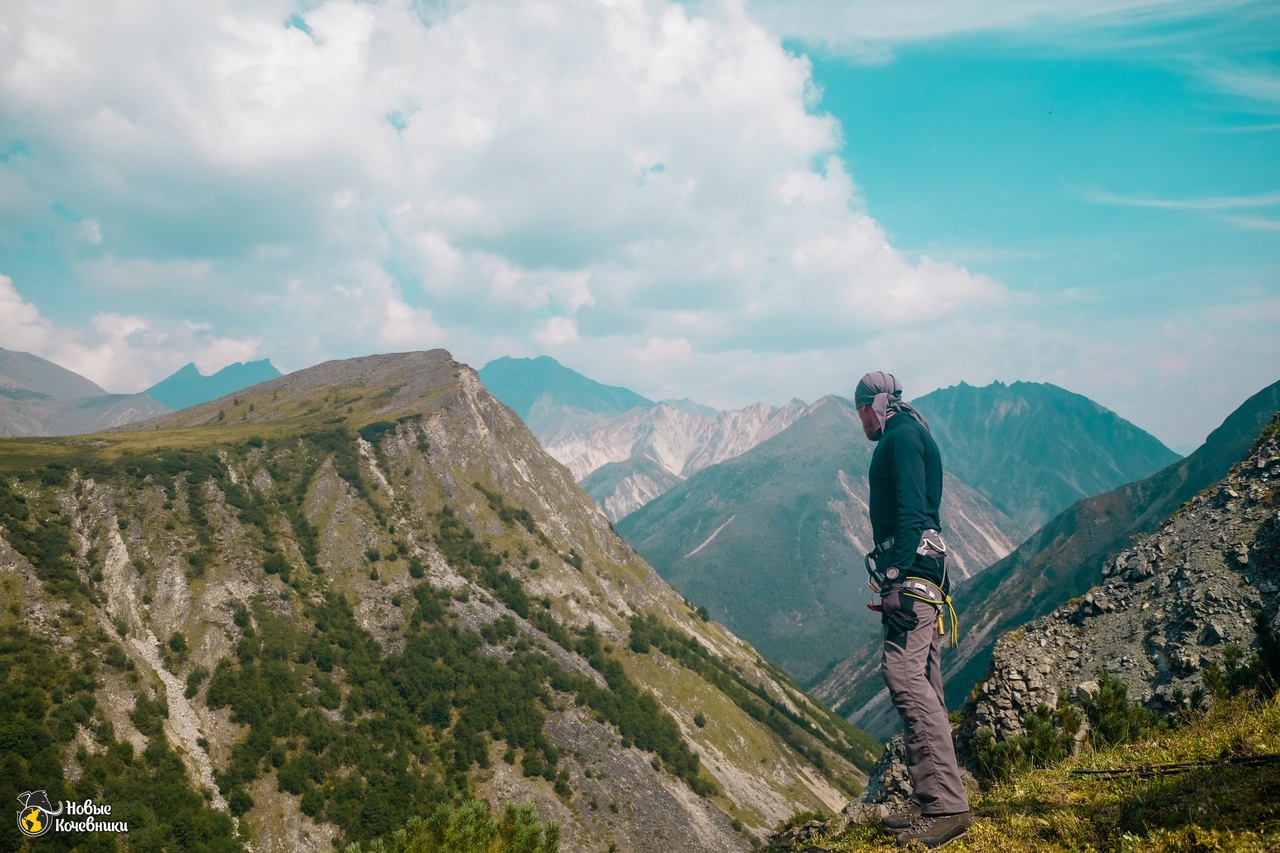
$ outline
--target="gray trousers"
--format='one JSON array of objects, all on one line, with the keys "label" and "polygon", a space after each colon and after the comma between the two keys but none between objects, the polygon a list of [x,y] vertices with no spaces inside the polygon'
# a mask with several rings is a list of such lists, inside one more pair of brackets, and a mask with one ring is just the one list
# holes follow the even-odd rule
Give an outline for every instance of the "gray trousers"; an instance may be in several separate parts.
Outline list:
[{"label": "gray trousers", "polygon": [[882,673],[892,701],[905,725],[906,764],[916,798],[924,815],[953,814],[970,810],[956,758],[945,704],[940,665],[941,638],[937,629],[937,608],[927,602],[904,597],[904,601],[912,601],[919,621],[915,628],[905,633],[886,633],[882,661]]}]

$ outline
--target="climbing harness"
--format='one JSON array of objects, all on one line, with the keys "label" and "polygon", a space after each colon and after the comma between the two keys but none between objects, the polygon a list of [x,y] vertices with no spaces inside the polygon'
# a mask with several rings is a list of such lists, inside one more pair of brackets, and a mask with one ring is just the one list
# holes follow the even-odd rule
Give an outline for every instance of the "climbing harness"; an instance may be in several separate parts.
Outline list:
[{"label": "climbing harness", "polygon": [[[937,611],[937,626],[939,635],[945,635],[944,612],[949,616],[951,626],[950,647],[958,647],[958,621],[949,591],[949,563],[947,547],[938,530],[929,529],[922,532],[920,542],[916,550],[917,561],[926,560],[932,561],[941,571],[943,581],[940,586],[926,579],[910,575],[900,579],[900,569],[891,566],[881,570],[878,564],[879,558],[891,550],[895,542],[895,537],[890,537],[876,545],[874,550],[865,555],[864,560],[870,578],[869,585],[873,592],[879,592],[891,584],[901,584],[902,594],[934,605]],[[880,610],[878,605],[868,604],[869,609]]]}]

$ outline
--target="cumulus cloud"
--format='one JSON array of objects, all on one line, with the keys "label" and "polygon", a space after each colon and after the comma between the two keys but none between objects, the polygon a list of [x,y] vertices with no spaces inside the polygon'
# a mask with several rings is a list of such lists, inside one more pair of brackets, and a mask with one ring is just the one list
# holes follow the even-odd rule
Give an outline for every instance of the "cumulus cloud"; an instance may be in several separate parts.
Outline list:
[{"label": "cumulus cloud", "polygon": [[260,341],[216,335],[209,326],[178,321],[156,321],[140,316],[110,312],[95,312],[86,331],[62,327],[42,316],[36,307],[22,298],[8,276],[0,275],[0,347],[35,354],[92,380],[109,392],[130,393],[141,391],[191,361],[207,375],[235,361],[246,361],[259,357]]},{"label": "cumulus cloud", "polygon": [[689,7],[664,0],[445,4],[425,18],[417,3],[324,1],[301,13],[291,3],[174,5],[156,2],[64,8],[56,1],[13,10],[0,40],[0,106],[30,150],[19,168],[0,162],[0,181],[17,184],[29,207],[0,210],[0,236],[18,234],[24,216],[56,202],[78,212],[81,232],[58,246],[83,287],[108,309],[122,299],[158,328],[183,320],[201,320],[229,339],[263,339],[282,367],[383,348],[458,342],[464,358],[488,357],[493,341],[519,350],[643,350],[651,340],[679,340],[693,353],[763,347],[796,352],[858,332],[953,315],[1003,298],[1003,287],[952,265],[904,257],[862,208],[855,184],[837,157],[841,128],[818,109],[808,64],[731,1]]},{"label": "cumulus cloud", "polygon": [[[442,347],[478,366],[494,356],[550,353],[598,378],[657,396],[690,396],[723,406],[841,392],[866,369],[894,369],[915,393],[958,381],[1061,377],[1075,391],[1082,375],[1116,399],[1146,370],[1195,379],[1196,360],[1179,374],[1186,351],[1151,335],[1087,324],[1088,334],[1072,334],[1044,319],[1064,310],[1043,294],[1018,294],[955,263],[903,254],[866,208],[840,156],[842,127],[822,110],[808,60],[783,46],[782,35],[869,45],[1034,23],[1185,16],[1193,7],[1178,0],[1095,0],[1070,6],[990,0],[961,8],[943,3],[786,4],[716,0],[687,5],[669,0],[524,0],[422,4],[408,0],[173,4],[152,0],[97,4],[50,0],[7,9],[0,37],[0,268],[0,345],[48,357],[115,390],[138,390],[194,358],[206,373],[229,361],[268,356],[283,370],[378,351]],[[1150,365],[1127,364],[1120,351],[1150,337]],[[1267,209],[1216,199],[1219,214]],[[1265,81],[1233,79],[1237,88],[1269,92]],[[38,259],[57,258],[43,270],[60,284],[46,288]],[[1111,356],[1095,374],[1089,359]]]}]

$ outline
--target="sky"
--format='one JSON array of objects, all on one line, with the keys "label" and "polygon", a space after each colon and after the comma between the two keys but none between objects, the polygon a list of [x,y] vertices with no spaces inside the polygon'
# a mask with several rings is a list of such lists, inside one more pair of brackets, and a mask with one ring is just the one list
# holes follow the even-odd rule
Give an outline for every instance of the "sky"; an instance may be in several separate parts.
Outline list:
[{"label": "sky", "polygon": [[118,392],[138,392],[192,361],[207,375],[232,362],[268,358],[286,373],[333,358],[441,347],[476,368],[497,357],[550,355],[594,379],[656,398],[687,397],[722,408],[850,393],[865,371],[895,372],[910,397],[958,383],[1047,381],[1090,397],[1185,453],[1249,396],[1280,377],[1280,2],[1156,0],[695,0],[385,0],[212,0],[7,3],[0,13],[0,347],[38,354]]}]

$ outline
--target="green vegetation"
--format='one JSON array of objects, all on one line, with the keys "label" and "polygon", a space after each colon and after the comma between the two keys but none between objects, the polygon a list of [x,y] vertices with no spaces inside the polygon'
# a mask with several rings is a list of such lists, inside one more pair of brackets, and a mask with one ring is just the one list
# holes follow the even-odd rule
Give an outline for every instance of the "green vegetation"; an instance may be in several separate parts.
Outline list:
[{"label": "green vegetation", "polygon": [[580,704],[584,703],[596,711],[598,720],[613,723],[621,732],[624,747],[634,743],[638,748],[656,753],[668,771],[687,782],[692,789],[702,797],[716,792],[714,784],[699,775],[699,759],[685,744],[678,725],[657,703],[651,695],[640,690],[627,676],[620,663],[605,652],[594,625],[589,624],[576,645],[576,651],[604,676],[608,689],[601,689],[590,678],[561,671],[552,679],[552,686],[561,691],[575,693]]},{"label": "green vegetation", "polygon": [[[148,745],[137,755],[130,743],[115,739],[113,724],[100,713],[94,693],[98,687],[93,647],[106,639],[86,632],[67,651],[15,624],[0,628],[0,797],[13,803],[21,791],[45,790],[52,801],[92,799],[96,803],[113,805],[110,819],[128,822],[127,848],[132,851],[182,850],[209,853],[244,852],[228,816],[210,807],[201,794],[192,788],[181,760],[170,746],[158,721],[167,711],[162,701],[140,697],[132,719],[148,737]],[[115,850],[119,842],[113,836],[82,843],[74,835],[53,833],[40,840],[38,850]],[[80,728],[93,732],[93,750],[80,745],[74,752],[74,760],[82,772],[74,782],[64,774],[64,757]],[[4,850],[18,849],[16,832],[0,836]]]},{"label": "green vegetation", "polygon": [[[1054,767],[1016,770],[1007,779],[992,786],[975,805],[975,824],[967,835],[946,848],[957,853],[1000,850],[1004,853],[1060,853],[1091,850],[1124,853],[1184,853],[1191,851],[1273,851],[1280,842],[1280,764],[1241,765],[1221,762],[1224,757],[1280,754],[1280,702],[1247,691],[1204,712],[1188,712],[1182,725],[1171,729],[1147,730],[1137,742],[1097,750],[1088,748]],[[894,837],[871,825],[859,825],[837,839],[821,840],[821,847],[839,853],[894,849]],[[1088,771],[1200,762],[1177,773],[1096,775]]]},{"label": "green vegetation", "polygon": [[631,617],[630,649],[639,654],[648,653],[651,648],[656,648],[716,686],[746,713],[775,732],[839,786],[846,787],[848,783],[828,770],[819,743],[864,770],[868,770],[879,756],[880,748],[868,735],[859,731],[829,711],[820,717],[821,726],[815,726],[737,671],[723,659],[710,654],[696,638],[664,623],[655,616]]},{"label": "green vegetation", "polygon": [[[1280,632],[1272,630],[1264,613],[1257,611],[1254,615],[1254,628],[1258,646],[1246,661],[1243,651],[1233,643],[1224,649],[1223,663],[1220,667],[1215,661],[1209,662],[1204,669],[1205,684],[1216,698],[1225,699],[1247,690],[1254,690],[1266,697],[1275,696],[1280,689]],[[1280,424],[1280,417],[1272,423]]]},{"label": "green vegetation", "polygon": [[[71,537],[71,521],[47,491],[31,505],[23,494],[14,490],[4,479],[0,477],[0,520],[8,540],[18,552],[30,562],[50,594],[72,603],[85,600],[94,600],[94,592],[80,579],[76,565],[77,560]],[[65,469],[56,468],[59,477],[65,477]]]},{"label": "green vegetation", "polygon": [[440,805],[428,819],[410,818],[405,828],[384,839],[376,839],[366,845],[354,844],[346,848],[344,853],[554,853],[558,850],[559,826],[553,821],[542,825],[531,805],[508,804],[499,818],[493,817],[486,802],[468,801],[457,807],[447,804]]},{"label": "green vegetation", "polygon": [[544,538],[539,532],[535,521],[527,509],[513,506],[507,503],[501,494],[487,488],[477,481],[472,485],[487,498],[490,508],[497,513],[500,520],[509,525],[517,523],[524,527],[529,533],[537,535],[547,544]]},{"label": "green vegetation", "polygon": [[991,728],[979,728],[971,746],[978,778],[984,782],[1006,779],[1017,773],[1058,763],[1070,755],[1081,723],[1080,713],[1067,702],[1065,693],[1060,693],[1055,709],[1043,702],[1027,715],[1024,726],[1027,733],[996,741]]},{"label": "green vegetation", "polygon": [[[670,716],[628,679],[618,661],[606,654],[593,627],[575,642],[543,606],[533,607],[519,580],[500,568],[502,559],[447,507],[435,515],[437,545],[454,566],[486,586],[515,613],[541,626],[554,641],[577,649],[605,676],[607,690],[586,677],[568,672],[520,639],[515,620],[506,616],[477,633],[461,630],[448,615],[449,594],[422,582],[415,587],[403,652],[383,658],[375,641],[356,624],[350,605],[340,595],[326,594],[323,604],[306,606],[304,614],[314,633],[260,604],[233,619],[244,632],[234,658],[221,660],[209,679],[207,702],[211,708],[230,707],[233,721],[250,727],[216,780],[229,801],[245,804],[247,785],[275,767],[279,789],[300,796],[304,813],[342,826],[348,841],[365,841],[387,835],[410,814],[421,813],[466,796],[468,770],[489,765],[489,743],[500,740],[519,752],[523,774],[543,777],[567,796],[568,773],[558,766],[562,757],[544,733],[545,709],[555,703],[549,688],[593,709],[600,721],[616,725],[625,742],[655,753],[663,766],[703,796],[714,791]],[[509,645],[513,652],[505,663],[478,652],[484,643]],[[345,702],[326,674],[339,669],[348,688]],[[342,723],[331,722],[319,709],[341,709]]]}]

